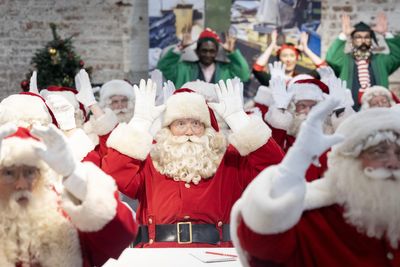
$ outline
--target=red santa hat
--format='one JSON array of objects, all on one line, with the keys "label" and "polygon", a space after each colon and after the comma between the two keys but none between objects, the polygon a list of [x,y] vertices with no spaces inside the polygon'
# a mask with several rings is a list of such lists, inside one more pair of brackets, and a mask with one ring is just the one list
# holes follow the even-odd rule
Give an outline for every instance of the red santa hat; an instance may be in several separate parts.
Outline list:
[{"label": "red santa hat", "polygon": [[175,91],[173,95],[169,97],[166,103],[166,108],[163,119],[163,127],[169,126],[174,120],[181,119],[189,118],[198,120],[204,124],[206,128],[213,127],[217,131],[219,130],[217,121],[214,113],[209,107],[204,97],[190,89],[186,88],[182,88]]},{"label": "red santa hat", "polygon": [[38,139],[30,134],[29,130],[20,126],[16,132],[3,139],[1,147],[0,166],[7,167],[15,165],[17,166],[22,165],[34,166],[35,167],[42,168],[44,163],[37,155],[35,151],[36,148],[45,148],[44,144]]},{"label": "red santa hat", "polygon": [[383,86],[375,85],[364,90],[361,94],[361,108],[363,109],[367,109],[370,107],[369,102],[374,96],[386,96],[388,99],[391,105],[392,106],[399,103],[400,102],[397,96],[391,91]]},{"label": "red santa hat", "polygon": [[342,122],[334,133],[342,135],[345,137],[344,141],[332,147],[331,154],[335,155],[353,156],[357,157],[367,144],[369,137],[376,136],[381,131],[392,131],[398,133],[400,136],[400,123],[399,125],[400,112],[398,109],[388,108],[374,108],[372,109],[368,109],[355,113]]},{"label": "red santa hat", "polygon": [[325,95],[329,94],[329,89],[327,85],[321,81],[317,79],[311,78],[313,79],[303,79],[295,81],[294,83],[288,86],[288,91],[289,93],[293,93],[293,100],[295,103],[301,100],[307,100],[322,101],[325,97]]},{"label": "red santa hat", "polygon": [[41,90],[40,93],[45,99],[48,94],[57,94],[62,96],[66,98],[72,105],[75,109],[75,111],[80,110],[82,114],[82,117],[86,123],[87,119],[88,121],[88,110],[86,110],[85,106],[77,100],[75,95],[79,93],[78,92],[77,90],[73,88],[56,86],[50,86],[45,89]]},{"label": "red santa hat", "polygon": [[121,80],[111,80],[102,85],[100,91],[100,101],[99,101],[102,106],[105,106],[105,104],[110,97],[115,95],[119,95],[126,96],[129,100],[133,100],[134,98],[134,93],[133,86],[129,83],[127,81]]},{"label": "red santa hat", "polygon": [[277,57],[279,58],[282,51],[286,49],[292,50],[296,55],[296,59],[298,59],[301,53],[301,51],[297,48],[296,47],[294,44],[290,43],[284,43],[284,44],[280,46],[280,47],[277,51]]},{"label": "red santa hat", "polygon": [[207,41],[211,41],[215,43],[218,46],[219,43],[221,43],[221,41],[218,35],[215,31],[210,28],[206,28],[203,32],[201,32],[198,38],[198,44]]},{"label": "red santa hat", "polygon": [[0,124],[4,124],[8,122],[12,122],[17,125],[26,127],[34,124],[47,125],[52,123],[58,127],[58,125],[54,115],[50,108],[46,104],[44,99],[39,95],[29,92],[22,92],[18,94],[11,95],[1,101],[0,106]]}]

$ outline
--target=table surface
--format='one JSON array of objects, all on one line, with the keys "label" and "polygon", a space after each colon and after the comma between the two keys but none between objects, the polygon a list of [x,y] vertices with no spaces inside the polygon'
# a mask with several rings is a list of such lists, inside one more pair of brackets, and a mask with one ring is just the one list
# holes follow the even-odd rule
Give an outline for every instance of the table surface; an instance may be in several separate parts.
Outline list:
[{"label": "table surface", "polygon": [[102,267],[128,267],[132,266],[161,267],[204,267],[208,266],[213,267],[238,267],[242,266],[238,258],[236,261],[205,263],[194,257],[191,253],[199,254],[207,251],[237,255],[235,248],[128,248],[122,253],[118,260],[110,260]]}]

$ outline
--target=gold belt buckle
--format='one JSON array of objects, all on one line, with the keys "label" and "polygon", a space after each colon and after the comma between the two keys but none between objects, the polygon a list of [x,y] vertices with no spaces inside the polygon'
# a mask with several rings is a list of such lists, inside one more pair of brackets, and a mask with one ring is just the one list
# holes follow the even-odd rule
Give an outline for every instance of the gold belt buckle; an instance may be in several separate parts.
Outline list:
[{"label": "gold belt buckle", "polygon": [[[181,222],[177,223],[177,240],[178,244],[188,244],[192,243],[192,223],[190,222]],[[181,241],[180,232],[181,234],[180,227],[182,225],[189,225],[189,241]]]}]

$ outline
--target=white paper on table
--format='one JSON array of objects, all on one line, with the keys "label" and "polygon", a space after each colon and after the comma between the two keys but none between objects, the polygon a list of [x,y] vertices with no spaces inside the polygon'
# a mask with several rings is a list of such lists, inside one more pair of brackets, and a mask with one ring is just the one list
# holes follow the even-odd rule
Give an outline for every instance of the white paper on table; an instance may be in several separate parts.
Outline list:
[{"label": "white paper on table", "polygon": [[208,253],[204,251],[200,251],[198,252],[190,252],[189,254],[199,260],[205,263],[222,262],[235,261],[238,259],[237,255],[229,254],[225,254],[220,252],[216,252],[213,255],[214,252]]}]

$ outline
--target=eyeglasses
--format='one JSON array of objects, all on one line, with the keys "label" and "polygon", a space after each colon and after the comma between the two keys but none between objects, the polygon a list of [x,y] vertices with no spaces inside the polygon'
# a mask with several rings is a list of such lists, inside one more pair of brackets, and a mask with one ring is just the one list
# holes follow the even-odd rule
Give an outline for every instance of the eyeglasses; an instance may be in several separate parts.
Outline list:
[{"label": "eyeglasses", "polygon": [[195,133],[197,133],[203,130],[205,125],[198,120],[190,119],[179,119],[174,121],[173,121],[170,126],[181,132],[185,132],[190,129]]},{"label": "eyeglasses", "polygon": [[20,177],[22,177],[29,182],[33,182],[39,176],[40,172],[38,168],[29,166],[21,166],[19,167],[5,167],[0,170],[0,183],[5,184],[12,184],[16,182]]},{"label": "eyeglasses", "polygon": [[400,148],[399,146],[391,147],[385,145],[381,145],[379,146],[375,146],[365,150],[361,153],[360,157],[363,157],[369,160],[383,162],[387,161],[394,155],[399,161],[400,159]]}]

